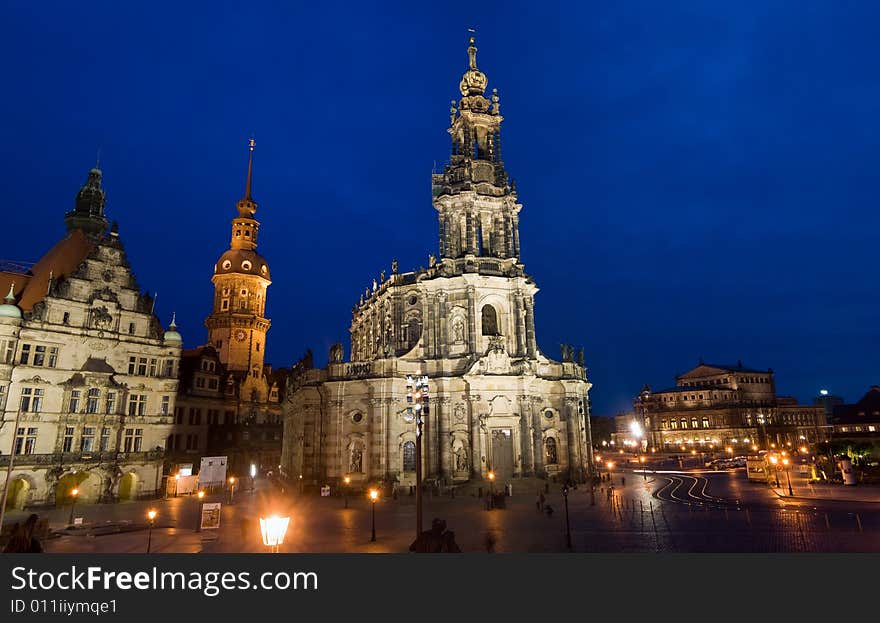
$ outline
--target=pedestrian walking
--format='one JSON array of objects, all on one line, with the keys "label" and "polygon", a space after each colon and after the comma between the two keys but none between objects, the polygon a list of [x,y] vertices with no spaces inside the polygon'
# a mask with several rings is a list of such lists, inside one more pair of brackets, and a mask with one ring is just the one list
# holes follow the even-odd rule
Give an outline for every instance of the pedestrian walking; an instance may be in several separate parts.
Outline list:
[{"label": "pedestrian walking", "polygon": [[540,490],[536,495],[536,509],[539,513],[542,509],[541,508],[541,497]]}]

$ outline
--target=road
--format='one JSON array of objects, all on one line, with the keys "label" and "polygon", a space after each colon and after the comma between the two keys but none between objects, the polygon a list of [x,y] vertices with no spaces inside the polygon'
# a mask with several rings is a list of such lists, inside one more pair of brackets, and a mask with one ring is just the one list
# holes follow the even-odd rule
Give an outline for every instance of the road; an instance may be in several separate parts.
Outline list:
[{"label": "road", "polygon": [[[880,544],[880,504],[861,500],[824,501],[779,495],[788,491],[746,481],[743,469],[718,472],[700,470],[639,473],[618,471],[596,488],[594,499],[587,485],[569,492],[568,503],[573,550],[579,552],[879,552]],[[377,542],[371,542],[371,503],[362,496],[352,496],[346,509],[343,498],[283,495],[262,481],[255,492],[237,492],[232,505],[221,495],[206,497],[206,501],[223,501],[220,530],[195,531],[199,501],[188,497],[110,505],[77,507],[76,516],[83,516],[88,528],[47,540],[43,545],[48,552],[146,552],[147,536],[146,509],[155,508],[158,514],[150,545],[153,552],[265,552],[260,540],[258,517],[274,511],[291,516],[291,526],[282,552],[406,552],[415,535],[415,498],[381,499],[375,506]],[[536,510],[536,492],[545,485],[539,480],[513,481],[513,493],[504,509],[486,510],[485,499],[472,495],[452,497],[425,497],[425,528],[433,517],[443,517],[464,552],[485,552],[488,534],[496,552],[543,552],[566,551],[565,501],[559,485],[550,485],[545,502],[554,509],[552,515]],[[69,507],[43,511],[58,530],[67,524]]]}]

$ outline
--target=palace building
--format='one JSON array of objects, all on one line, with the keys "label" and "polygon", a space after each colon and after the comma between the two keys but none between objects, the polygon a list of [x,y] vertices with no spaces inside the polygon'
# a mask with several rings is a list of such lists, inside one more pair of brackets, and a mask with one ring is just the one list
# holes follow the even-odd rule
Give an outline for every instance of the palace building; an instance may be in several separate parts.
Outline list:
[{"label": "palace building", "polygon": [[7,297],[0,307],[0,467],[5,473],[12,461],[11,481],[4,494],[7,507],[69,503],[75,489],[77,501],[101,502],[150,496],[160,488],[165,440],[171,428],[182,340],[173,323],[165,332],[153,312],[154,300],[139,289],[115,225],[108,231],[101,171],[95,167],[76,197],[74,209],[64,215],[68,234],[31,267],[5,266],[0,274],[0,287]]},{"label": "palace building", "polygon": [[254,140],[251,140],[244,197],[238,201],[236,214],[231,223],[230,245],[214,264],[212,280],[214,287],[212,311],[205,321],[208,341],[205,345],[184,351],[181,365],[180,388],[174,416],[174,427],[168,438],[167,473],[175,473],[180,465],[191,464],[196,471],[203,456],[228,456],[228,472],[241,475],[248,474],[252,463],[261,473],[278,469],[281,452],[281,400],[286,371],[273,369],[264,362],[267,336],[271,322],[266,316],[267,291],[271,281],[268,262],[256,251],[260,224],[254,217],[258,206],[252,196]]},{"label": "palace building", "polygon": [[343,345],[334,345],[326,369],[314,369],[307,360],[296,365],[289,378],[284,414],[283,474],[307,485],[331,484],[349,474],[355,486],[374,481],[414,483],[416,424],[406,417],[407,375],[427,375],[429,384],[428,415],[424,418],[422,464],[426,480],[449,484],[484,478],[491,469],[502,479],[528,475],[584,479],[591,463],[587,376],[582,353],[577,358],[572,347],[564,346],[562,361],[553,361],[540,350],[535,329],[535,298],[539,287],[521,263],[519,222],[522,205],[502,160],[500,103],[496,89],[486,98],[487,77],[478,67],[473,37],[468,48],[469,65],[460,82],[461,99],[452,106],[450,124],[451,156],[443,172],[432,176],[433,200],[439,223],[439,256],[430,255],[428,268],[399,273],[396,260],[362,295],[352,311],[350,360],[345,362]]},{"label": "palace building", "polygon": [[828,436],[824,408],[820,405],[801,405],[793,397],[777,396],[773,369],[762,370],[746,367],[740,362],[734,365],[701,363],[696,368],[676,377],[675,387],[655,391],[646,385],[634,402],[634,413],[629,416],[618,416],[615,442],[624,447],[662,452],[696,451],[730,451],[738,455],[760,449],[795,447],[824,440]]}]

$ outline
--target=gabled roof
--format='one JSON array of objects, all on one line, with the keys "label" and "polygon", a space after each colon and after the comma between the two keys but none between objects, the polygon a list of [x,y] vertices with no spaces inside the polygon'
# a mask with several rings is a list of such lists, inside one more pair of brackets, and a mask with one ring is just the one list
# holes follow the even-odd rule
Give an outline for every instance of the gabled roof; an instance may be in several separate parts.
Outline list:
[{"label": "gabled roof", "polygon": [[101,358],[89,357],[83,365],[80,371],[115,374],[116,372],[114,368],[107,363],[106,359]]}]

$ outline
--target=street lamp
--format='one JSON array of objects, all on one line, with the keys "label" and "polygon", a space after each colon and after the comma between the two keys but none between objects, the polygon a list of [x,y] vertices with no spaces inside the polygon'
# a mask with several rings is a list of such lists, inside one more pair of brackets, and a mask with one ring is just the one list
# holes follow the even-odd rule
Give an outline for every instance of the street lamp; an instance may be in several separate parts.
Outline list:
[{"label": "street lamp", "polygon": [[235,485],[236,480],[234,476],[231,476],[228,480],[230,487],[230,504],[232,503],[234,499],[234,495]]},{"label": "street lamp", "polygon": [[74,519],[74,509],[77,498],[79,492],[77,488],[73,488],[70,493],[72,500],[70,509],[69,520],[69,525],[73,525]]},{"label": "street lamp", "polygon": [[786,472],[789,496],[793,496],[793,492],[790,477],[790,462],[788,458],[783,458],[782,462],[785,467],[785,472]]},{"label": "street lamp", "polygon": [[488,473],[488,477],[490,485],[489,505],[489,509],[494,508],[494,487],[495,473],[492,469]]},{"label": "street lamp", "polygon": [[774,468],[775,484],[776,488],[780,487],[778,476],[778,459],[776,455],[772,455],[769,459]]},{"label": "street lamp", "polygon": [[562,491],[563,496],[564,500],[566,523],[566,534],[567,546],[570,551],[572,548],[571,536],[570,527],[569,517],[568,496],[568,486],[564,484]]},{"label": "street lamp", "polygon": [[150,509],[147,514],[149,522],[148,536],[147,553],[150,553],[151,547],[151,537],[155,519],[157,515],[157,511],[153,509]]},{"label": "street lamp", "polygon": [[255,490],[254,489],[254,483],[257,472],[256,464],[252,463],[251,463],[250,467],[251,487],[251,491]]},{"label": "street lamp", "polygon": [[345,508],[348,508],[348,490],[351,480],[350,476],[346,475],[344,478],[344,482],[345,486],[344,488]]},{"label": "street lamp", "polygon": [[378,498],[379,493],[377,489],[371,488],[369,491],[369,497],[371,501],[371,542],[376,542],[375,521],[375,504]]},{"label": "street lamp", "polygon": [[271,553],[279,553],[279,546],[283,543],[290,519],[289,517],[281,517],[277,514],[266,518],[259,518],[262,540],[264,545],[271,548]]},{"label": "street lamp", "polygon": [[201,532],[201,521],[202,517],[203,501],[205,494],[205,490],[199,490],[197,494],[198,504],[198,514],[196,520],[197,523],[195,532]]},{"label": "street lamp", "polygon": [[646,457],[644,456],[639,456],[639,461],[642,466],[643,475],[643,479],[646,481],[647,479],[647,475],[646,477],[647,470],[645,465],[646,461]]},{"label": "street lamp", "polygon": [[416,466],[416,515],[417,527],[416,538],[420,538],[422,531],[423,523],[422,518],[423,514],[422,507],[422,440],[423,418],[429,416],[428,393],[428,377],[422,375],[418,370],[415,377],[408,375],[406,379],[407,397],[407,405],[405,420],[409,423],[415,422],[416,426],[415,456]]}]

